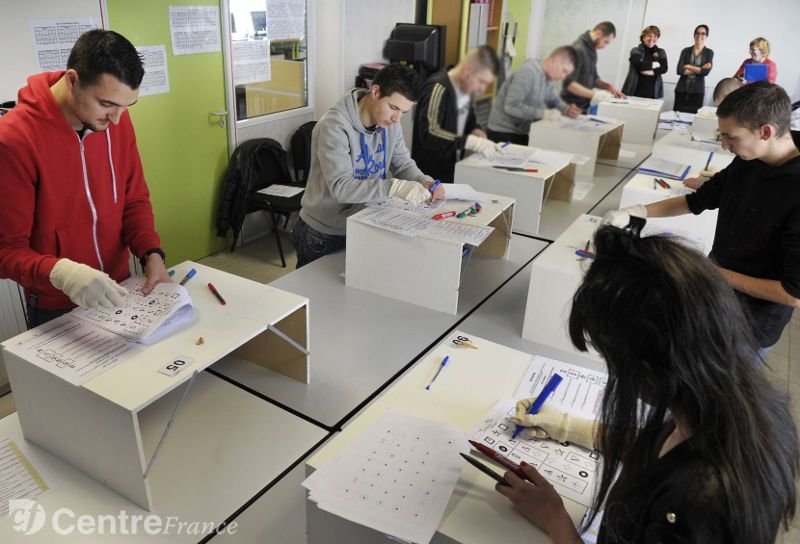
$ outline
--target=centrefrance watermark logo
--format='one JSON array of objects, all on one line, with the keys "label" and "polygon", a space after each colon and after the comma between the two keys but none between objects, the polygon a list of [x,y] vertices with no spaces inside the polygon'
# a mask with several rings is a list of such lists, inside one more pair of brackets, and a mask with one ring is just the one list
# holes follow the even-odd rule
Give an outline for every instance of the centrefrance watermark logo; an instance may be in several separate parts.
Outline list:
[{"label": "centrefrance watermark logo", "polygon": [[33,535],[43,531],[62,536],[78,534],[83,536],[102,535],[147,535],[151,536],[162,535],[179,535],[204,536],[211,534],[236,534],[238,526],[235,521],[221,527],[217,522],[209,521],[183,520],[176,516],[163,516],[153,513],[144,514],[138,513],[130,513],[124,510],[110,514],[95,514],[79,513],[69,508],[57,508],[50,516],[42,505],[33,500],[9,500],[9,513],[14,531],[23,535]]}]

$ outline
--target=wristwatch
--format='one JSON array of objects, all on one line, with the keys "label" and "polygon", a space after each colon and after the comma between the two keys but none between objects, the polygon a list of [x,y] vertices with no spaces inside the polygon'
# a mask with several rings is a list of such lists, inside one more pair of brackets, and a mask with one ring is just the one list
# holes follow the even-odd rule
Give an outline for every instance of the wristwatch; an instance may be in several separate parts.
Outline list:
[{"label": "wristwatch", "polygon": [[166,259],[165,252],[160,248],[151,248],[144,252],[144,253],[139,259],[140,264],[143,270],[146,266],[147,258],[152,254],[158,254],[161,258],[164,263],[166,263]]}]

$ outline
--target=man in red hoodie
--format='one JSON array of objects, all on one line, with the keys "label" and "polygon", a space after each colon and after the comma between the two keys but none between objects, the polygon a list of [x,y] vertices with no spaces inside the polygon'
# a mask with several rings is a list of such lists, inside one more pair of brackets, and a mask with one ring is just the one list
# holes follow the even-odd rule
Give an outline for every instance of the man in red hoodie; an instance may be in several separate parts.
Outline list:
[{"label": "man in red hoodie", "polygon": [[0,120],[0,277],[15,280],[26,289],[29,327],[38,325],[69,311],[75,306],[112,308],[121,304],[125,289],[116,283],[129,277],[129,251],[141,260],[147,279],[144,291],[149,292],[157,282],[169,280],[154,223],[153,213],[127,108],[137,101],[138,89],[145,72],[135,47],[124,37],[112,31],[92,30],[82,35],[72,49],[65,72],[44,73],[28,77],[28,85],[20,91],[18,105]]}]

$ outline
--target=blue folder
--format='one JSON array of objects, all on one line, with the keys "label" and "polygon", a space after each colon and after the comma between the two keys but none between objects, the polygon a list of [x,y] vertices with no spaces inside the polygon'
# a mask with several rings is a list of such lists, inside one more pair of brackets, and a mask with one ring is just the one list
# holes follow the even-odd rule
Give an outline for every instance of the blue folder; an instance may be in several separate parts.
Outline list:
[{"label": "blue folder", "polygon": [[744,79],[748,82],[764,81],[767,80],[768,74],[768,66],[764,64],[749,63],[744,65]]}]

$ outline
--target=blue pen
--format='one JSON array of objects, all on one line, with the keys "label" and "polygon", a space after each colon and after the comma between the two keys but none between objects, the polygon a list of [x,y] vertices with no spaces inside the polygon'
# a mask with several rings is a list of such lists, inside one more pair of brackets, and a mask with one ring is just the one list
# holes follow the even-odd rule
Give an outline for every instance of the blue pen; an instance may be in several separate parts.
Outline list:
[{"label": "blue pen", "polygon": [[[537,414],[546,400],[556,389],[563,379],[561,375],[555,372],[551,377],[527,412],[527,414]],[[524,428],[522,425],[517,425],[511,439],[515,439]]]},{"label": "blue pen", "polygon": [[437,371],[432,378],[428,384],[425,388],[426,391],[429,391],[434,382],[442,370],[446,365],[449,359],[449,356],[445,356]]},{"label": "blue pen", "polygon": [[433,185],[429,188],[429,192],[432,194],[441,183],[441,180],[437,179],[436,179]]},{"label": "blue pen", "polygon": [[196,274],[196,271],[193,267],[179,283],[179,285],[183,285],[189,280]]},{"label": "blue pen", "polygon": [[511,141],[507,141],[503,143],[502,143],[500,147],[503,148],[504,148],[511,144]]}]

